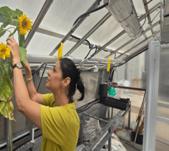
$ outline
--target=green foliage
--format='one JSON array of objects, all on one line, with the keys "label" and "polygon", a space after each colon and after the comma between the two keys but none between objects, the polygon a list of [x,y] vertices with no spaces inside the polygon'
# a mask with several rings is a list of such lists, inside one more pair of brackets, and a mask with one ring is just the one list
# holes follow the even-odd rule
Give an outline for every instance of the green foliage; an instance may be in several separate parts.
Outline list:
[{"label": "green foliage", "polygon": [[16,27],[17,29],[18,23],[18,17],[22,15],[23,13],[22,11],[18,9],[14,10],[13,10],[6,6],[2,7],[0,9],[0,23],[2,23],[1,27],[0,28],[0,37],[4,35],[7,30],[4,29],[9,25],[12,25]]},{"label": "green foliage", "polygon": [[4,35],[6,31],[5,29],[4,31],[4,29],[0,27],[0,37]]},{"label": "green foliage", "polygon": [[14,10],[13,10],[6,6],[2,7],[0,9],[0,22],[4,23],[3,24],[2,26],[3,28],[7,26],[8,25],[12,25],[17,26],[18,22],[18,17],[22,15],[23,13],[22,11],[18,9]]},{"label": "green foliage", "polygon": [[[13,105],[11,101],[11,100],[13,93],[12,77],[11,60],[9,59],[5,60],[1,60],[0,58],[0,114],[9,119],[12,120],[14,119],[13,114]],[[10,8],[6,6],[4,7],[0,7],[0,24],[1,22],[0,31],[0,37],[1,37],[7,32],[5,31],[9,31],[11,32],[9,36],[15,35],[13,34],[17,31],[18,31],[18,20],[19,16],[23,15],[23,12],[20,10],[19,9],[13,10]],[[18,37],[20,49],[20,59],[22,64],[24,64],[26,61],[26,49],[24,48],[25,46],[25,36],[21,35],[18,33]],[[9,29],[8,25],[12,25],[13,30],[14,29],[12,33]]]},{"label": "green foliage", "polygon": [[13,105],[11,101],[12,95],[13,94],[12,87],[12,83],[11,79],[12,73],[11,64],[9,60],[7,61],[1,61],[0,59],[0,114],[9,119],[12,120],[14,119],[13,114]]}]

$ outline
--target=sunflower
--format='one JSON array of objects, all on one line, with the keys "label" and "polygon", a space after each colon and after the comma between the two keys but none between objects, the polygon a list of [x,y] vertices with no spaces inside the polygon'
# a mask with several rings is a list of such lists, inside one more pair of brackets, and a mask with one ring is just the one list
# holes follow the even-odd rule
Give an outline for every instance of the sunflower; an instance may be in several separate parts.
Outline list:
[{"label": "sunflower", "polygon": [[10,49],[6,44],[2,43],[0,43],[0,58],[4,59],[5,61],[5,59],[10,57]]},{"label": "sunflower", "polygon": [[32,22],[31,21],[26,15],[23,15],[19,17],[18,21],[18,25],[19,33],[20,35],[24,35],[30,30],[32,26]]}]

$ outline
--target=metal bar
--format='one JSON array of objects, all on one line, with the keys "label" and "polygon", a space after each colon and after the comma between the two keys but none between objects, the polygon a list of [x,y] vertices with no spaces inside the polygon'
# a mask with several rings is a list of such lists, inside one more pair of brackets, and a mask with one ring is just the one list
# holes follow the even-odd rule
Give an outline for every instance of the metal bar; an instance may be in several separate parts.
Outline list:
[{"label": "metal bar", "polygon": [[131,125],[131,103],[129,108],[128,115],[128,129],[130,129]]},{"label": "metal bar", "polygon": [[[22,139],[31,133],[29,132],[31,131],[27,131],[21,134],[22,135],[17,136],[14,138],[12,140],[13,143],[17,142],[17,141]],[[7,142],[3,142],[5,143],[0,144],[0,150],[5,147],[7,146]],[[34,128],[36,132],[37,131],[40,130],[38,128]],[[17,147],[15,145],[12,146]]]},{"label": "metal bar", "polygon": [[157,107],[158,94],[159,78],[159,73],[160,55],[160,42],[158,41],[151,41],[149,44],[149,48],[147,52],[147,59],[146,57],[147,63],[147,76],[146,80],[147,82],[146,91],[147,89],[146,98],[146,104],[144,120],[144,136],[143,151],[155,151],[156,134],[155,133],[156,129],[156,125]]},{"label": "metal bar", "polygon": [[151,18],[149,12],[148,14],[149,10],[147,3],[147,0],[143,0],[144,7],[147,14],[148,23],[150,26],[150,30],[151,28],[152,35],[154,35],[154,31],[153,30]]},{"label": "metal bar", "polygon": [[[134,41],[135,41],[135,39],[131,39],[118,48],[112,53],[112,52],[108,55],[104,58],[106,58],[110,56],[114,53],[116,54],[118,51],[130,43]],[[152,25],[154,27],[158,25],[159,23],[160,25],[160,21],[158,21]],[[150,29],[150,27],[149,27],[143,32],[148,32]],[[122,52],[121,54],[123,54]]]},{"label": "metal bar", "polygon": [[[41,33],[42,34],[43,34],[54,37],[59,38],[64,38],[65,35],[51,31],[49,31],[49,30],[38,27],[36,31],[37,32]],[[73,38],[70,38],[70,41],[77,42],[77,40]]]},{"label": "metal bar", "polygon": [[107,47],[109,45],[120,37],[125,34],[125,30],[122,31],[114,37],[101,47],[99,48],[97,52],[88,58],[89,59],[90,59],[96,55],[101,51]]},{"label": "metal bar", "polygon": [[152,2],[154,0],[149,0],[149,2],[148,0],[146,4],[148,4]]},{"label": "metal bar", "polygon": [[162,3],[160,2],[158,3],[147,12],[138,19],[141,21],[148,16],[147,15],[147,14],[151,14],[152,13],[157,9],[161,7]]},{"label": "metal bar", "polygon": [[128,57],[126,59],[127,62],[133,58],[137,56],[148,49],[148,45],[146,45],[144,46],[137,51],[133,53]]},{"label": "metal bar", "polygon": [[105,16],[92,27],[79,41],[64,55],[67,56],[74,52],[76,48],[77,49],[91,34],[92,34],[103,24],[110,18],[111,14],[108,12]]},{"label": "metal bar", "polygon": [[96,145],[95,145],[91,151],[99,151],[103,149],[103,147],[107,141],[108,139],[109,138],[110,138],[112,134],[110,135],[107,131],[100,139]]},{"label": "metal bar", "polygon": [[135,133],[134,144],[136,142],[139,131],[140,122],[142,118],[143,114],[143,109],[144,111],[145,102],[144,104],[145,100],[146,93],[145,91],[142,103],[139,111],[138,116],[136,122],[137,120],[137,124],[135,129]]},{"label": "metal bar", "polygon": [[[161,7],[161,3],[159,3],[157,4],[149,10],[149,14],[153,13],[154,11],[160,7]],[[116,53],[125,46],[129,44],[131,42],[135,40],[132,39],[130,40],[121,46],[122,47],[116,48],[118,49],[114,52],[113,53]],[[143,15],[138,19],[141,21],[146,17],[147,13]],[[111,53],[107,56],[106,57],[113,55],[112,54],[112,53]],[[150,28],[149,26],[148,31]],[[145,32],[147,32],[146,29]],[[155,22],[155,24],[156,24],[156,23]],[[153,26],[154,26],[154,25],[153,24]]]},{"label": "metal bar", "polygon": [[[60,33],[55,32],[47,30],[48,29],[38,28],[36,32],[40,32],[39,33],[54,37],[61,39],[65,37],[66,36]],[[70,36],[68,40],[72,42],[78,42],[79,40],[75,38],[71,37]],[[85,41],[82,43],[87,46],[88,46],[87,42]]]},{"label": "metal bar", "polygon": [[[152,37],[154,36],[152,35],[150,36],[146,38],[148,39],[145,39],[139,43],[130,48],[122,54],[121,54],[117,57],[115,58],[118,59],[119,58],[123,55],[129,52],[141,44],[145,42],[151,38]],[[158,31],[156,32],[153,33],[156,34],[160,32],[161,31]]]},{"label": "metal bar", "polygon": [[169,108],[169,103],[167,102],[162,101],[158,102],[159,107]]},{"label": "metal bar", "polygon": [[25,45],[25,47],[27,47],[30,41],[35,33],[35,32],[39,26],[44,17],[47,12],[53,1],[54,0],[46,0],[44,4],[37,17],[33,25],[32,30],[31,30],[26,38]]},{"label": "metal bar", "polygon": [[149,37],[146,38],[148,39],[145,39],[139,43],[130,48],[122,54],[116,57],[116,59],[120,58],[120,57],[129,52],[141,44],[145,42],[150,38],[153,36],[149,36]]},{"label": "metal bar", "polygon": [[114,67],[118,67],[123,65],[135,57],[142,53],[148,49],[148,45],[146,45],[144,46],[137,51],[133,53],[125,59],[125,61],[121,63],[114,65],[112,66]]},{"label": "metal bar", "polygon": [[169,124],[169,118],[160,116],[157,116],[157,120],[161,122],[166,122],[164,123]]},{"label": "metal bar", "polygon": [[130,90],[141,91],[145,91],[147,89],[133,87],[121,86],[119,85],[115,86],[117,85],[113,85],[113,87],[117,88]]},{"label": "metal bar", "polygon": [[[126,32],[124,30],[119,33],[120,35],[123,31],[124,33],[117,38],[114,38],[118,36],[119,35],[117,35],[103,46],[92,56],[88,59],[90,59],[97,54],[103,49],[107,47],[109,45],[114,41],[124,34]],[[155,11],[155,10],[161,6],[161,3],[157,3],[159,4],[156,4],[153,8],[149,10],[150,11],[145,13],[147,14],[142,15],[139,19],[140,23],[143,19],[145,19],[147,15],[148,14],[150,13],[150,14]],[[118,52],[117,50],[116,54]]]},{"label": "metal bar", "polygon": [[[48,29],[44,29],[39,27],[36,31],[36,32],[40,32],[39,33],[54,37],[62,39],[62,37],[63,39],[65,35],[55,32],[47,30]],[[75,38],[71,37],[69,37],[68,40],[72,42],[78,42],[79,40]],[[105,49],[106,52],[112,52],[115,50],[109,49]],[[84,40],[82,44],[86,46],[88,46],[88,43],[85,41]],[[94,45],[99,48],[100,46],[90,42],[92,46],[93,45]]]},{"label": "metal bar", "polygon": [[8,151],[12,151],[13,149],[12,135],[12,121],[8,120],[8,131],[7,144],[7,149]]},{"label": "metal bar", "polygon": [[112,137],[111,139],[112,132],[112,128],[110,127],[108,131],[108,132],[110,136],[108,140],[108,151],[111,151],[111,141]]},{"label": "metal bar", "polygon": [[[60,44],[65,42],[72,34],[79,26],[86,18],[87,16],[86,17],[79,19],[79,20],[72,28],[65,36],[54,49],[55,50],[51,51],[49,55],[51,56],[54,55],[58,48],[59,48]],[[86,12],[90,11],[98,5],[100,1],[101,0],[97,1],[99,0],[96,0],[92,5]]]},{"label": "metal bar", "polygon": [[91,115],[87,113],[83,112],[82,114],[85,114],[83,115],[88,116],[95,119],[103,122],[108,123],[109,121],[103,119],[93,115]]},{"label": "metal bar", "polygon": [[110,134],[107,132],[111,127],[111,129],[116,128],[117,124],[118,126],[117,120],[123,116],[121,115],[125,112],[124,111],[120,111],[113,117],[114,118],[110,120],[108,124],[105,125],[101,132],[98,136],[96,140],[90,145],[90,149],[95,151],[97,147],[102,140],[103,139],[104,139],[106,135],[104,134]]}]

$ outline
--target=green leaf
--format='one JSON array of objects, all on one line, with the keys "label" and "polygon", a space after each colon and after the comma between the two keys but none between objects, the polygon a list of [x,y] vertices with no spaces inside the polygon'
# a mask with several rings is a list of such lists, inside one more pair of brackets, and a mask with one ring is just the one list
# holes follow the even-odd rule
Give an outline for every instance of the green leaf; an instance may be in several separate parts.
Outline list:
[{"label": "green leaf", "polygon": [[7,62],[0,62],[0,101],[7,101],[10,97],[11,99],[12,93],[12,83],[11,79],[12,71],[10,64]]},{"label": "green leaf", "polygon": [[5,33],[7,31],[2,28],[0,28],[0,37],[2,37]]},{"label": "green leaf", "polygon": [[20,49],[20,60],[24,65],[26,63],[27,57],[27,52],[25,48],[21,47],[19,47]]},{"label": "green leaf", "polygon": [[0,114],[4,116],[4,117],[9,119],[10,120],[14,120],[14,117],[13,112],[14,108],[12,102],[8,100],[8,102],[0,102]]},{"label": "green leaf", "polygon": [[13,92],[11,77],[12,76],[11,61],[9,60],[1,61],[0,59],[0,114],[4,116],[4,117],[9,119],[10,120],[14,120],[13,111],[14,110],[13,105],[11,101],[12,96]]},{"label": "green leaf", "polygon": [[20,35],[18,32],[19,38],[18,36],[19,40],[19,46],[21,47],[25,47],[25,36],[24,35]]},{"label": "green leaf", "polygon": [[17,21],[19,16],[23,14],[24,13],[20,10],[19,9],[13,10],[6,6],[2,7],[0,9],[0,22],[4,23],[5,26],[10,25],[8,24],[12,25],[17,26],[18,22]]}]

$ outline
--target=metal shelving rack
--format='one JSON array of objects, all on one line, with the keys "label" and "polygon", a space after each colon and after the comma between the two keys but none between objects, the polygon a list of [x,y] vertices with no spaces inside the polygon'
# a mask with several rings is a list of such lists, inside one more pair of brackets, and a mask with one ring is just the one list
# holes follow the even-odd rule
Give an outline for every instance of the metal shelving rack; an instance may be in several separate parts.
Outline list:
[{"label": "metal shelving rack", "polygon": [[[91,105],[86,109],[82,111],[78,110],[79,113],[80,111],[79,116],[82,117],[83,115],[83,118],[81,118],[82,125],[81,127],[83,132],[83,128],[85,120],[83,119],[87,118],[91,118],[98,121],[102,125],[100,129],[100,130],[95,133],[95,137],[91,136],[92,134],[93,136],[92,132],[89,136],[88,134],[88,140],[83,140],[83,135],[86,135],[82,133],[80,137],[82,137],[82,141],[80,141],[80,143],[77,149],[77,151],[97,151],[101,150],[106,143],[107,141],[108,143],[108,151],[111,151],[111,138],[112,134],[122,123],[121,124],[122,119],[130,109],[130,107],[126,108],[126,110],[120,110],[112,117],[100,117],[100,116],[96,114],[96,115],[91,112],[92,111],[97,109],[92,109],[93,106],[100,105],[104,107],[106,107],[98,102],[95,102]],[[89,105],[88,104],[84,105],[83,108],[86,108],[84,107]],[[89,129],[90,129],[90,127],[86,127]],[[108,109],[108,106],[107,107]],[[89,110],[91,111],[88,111]]]}]

